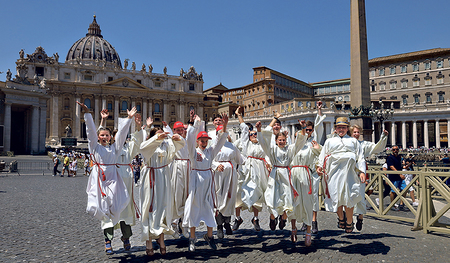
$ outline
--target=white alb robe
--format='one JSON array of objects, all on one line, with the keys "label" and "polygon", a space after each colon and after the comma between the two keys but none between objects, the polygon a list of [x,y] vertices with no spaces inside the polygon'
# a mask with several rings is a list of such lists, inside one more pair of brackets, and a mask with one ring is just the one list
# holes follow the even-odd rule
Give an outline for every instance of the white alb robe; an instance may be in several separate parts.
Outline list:
[{"label": "white alb robe", "polygon": [[[376,144],[372,142],[366,141],[359,141],[363,149],[363,153],[365,158],[367,158],[374,154],[378,153],[384,150],[386,146],[388,137],[383,133],[380,139]],[[357,205],[354,212],[356,214],[366,214],[367,212],[365,196],[365,183],[361,183],[361,189],[360,187],[362,198],[363,198]]]},{"label": "white alb robe", "polygon": [[[140,130],[131,135],[130,141],[125,144],[121,151],[121,152],[116,161],[118,165],[118,170],[121,177],[126,186],[126,188],[130,196],[129,203],[121,213],[119,222],[124,221],[128,225],[135,226],[136,216],[136,211],[135,206],[137,203],[134,199],[134,176],[133,171],[130,165],[133,158],[138,154],[140,145],[143,140],[143,130]],[[113,225],[111,220],[102,220],[102,229],[113,227],[117,230],[120,226],[119,224]]]},{"label": "white alb robe", "polygon": [[141,187],[140,192],[141,212],[142,230],[141,241],[157,238],[162,234],[173,234],[173,229],[171,229],[172,213],[173,197],[171,189],[170,172],[169,165],[175,157],[175,153],[185,145],[184,138],[179,141],[174,141],[171,139],[157,140],[157,134],[145,141],[140,145],[140,149],[143,156],[145,165],[141,172]]},{"label": "white alb robe", "polygon": [[187,142],[190,159],[192,160],[192,169],[189,178],[189,195],[186,201],[183,220],[183,227],[198,227],[201,221],[204,221],[208,227],[216,227],[215,214],[215,197],[213,185],[214,179],[211,169],[213,160],[227,140],[228,133],[219,131],[217,138],[212,142],[211,146],[204,149],[196,148],[196,137],[201,125],[200,122],[195,121],[193,126],[189,126],[187,132]]},{"label": "white alb robe", "polygon": [[[323,147],[319,156],[318,165],[322,168],[326,162],[324,170],[325,174],[322,180],[325,191],[325,206],[327,211],[336,212],[339,206],[345,206],[349,208],[355,207],[358,202],[362,200],[361,192],[360,190],[361,186],[359,172],[365,173],[366,169],[366,163],[364,157],[363,150],[359,142],[355,138],[345,135],[343,137],[337,136],[327,139]],[[326,194],[328,189],[329,196]]]},{"label": "white alb robe", "polygon": [[[236,167],[244,162],[244,159],[238,149],[230,142],[226,141],[224,145],[214,159],[212,165],[212,169],[214,173],[214,180],[217,204],[216,205],[217,210],[224,216],[227,217],[231,216],[235,214],[235,209],[238,179]],[[223,171],[218,171],[217,168],[219,165],[223,165],[224,169]]]},{"label": "white alb robe", "polygon": [[299,150],[300,151],[304,145],[307,137],[303,135],[298,135],[295,144],[281,148],[277,146],[272,146],[271,143],[273,133],[267,130],[263,130],[256,135],[262,148],[272,163],[273,167],[268,179],[268,184],[265,193],[264,192],[265,201],[271,213],[276,217],[279,215],[283,214],[284,211],[289,212],[293,212],[293,193],[290,181],[289,168],[288,168],[292,160]]},{"label": "white alb robe", "polygon": [[115,164],[125,142],[127,133],[131,124],[131,119],[127,118],[120,120],[115,142],[111,145],[105,147],[98,143],[97,131],[91,113],[84,113],[89,151],[92,157],[94,164],[88,183],[86,191],[88,195],[87,213],[100,220],[111,220],[111,225],[116,225],[120,220],[120,214],[129,203],[130,196]]},{"label": "white alb robe", "polygon": [[242,136],[240,140],[241,152],[246,158],[245,163],[241,167],[240,172],[242,177],[238,180],[238,189],[236,207],[243,209],[241,210],[247,209],[252,213],[254,208],[261,212],[264,201],[264,193],[267,187],[267,184],[269,172],[266,166],[265,158],[266,156],[260,144],[251,142],[249,139],[249,131],[248,127],[244,122],[239,125],[241,126]]}]

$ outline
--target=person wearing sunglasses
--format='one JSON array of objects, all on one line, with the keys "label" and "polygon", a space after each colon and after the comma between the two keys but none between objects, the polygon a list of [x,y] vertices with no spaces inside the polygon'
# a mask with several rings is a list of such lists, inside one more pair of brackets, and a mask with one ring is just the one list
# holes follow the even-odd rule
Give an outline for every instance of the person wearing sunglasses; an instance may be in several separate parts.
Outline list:
[{"label": "person wearing sunglasses", "polygon": [[[384,130],[379,141],[376,143],[371,142],[362,140],[359,140],[362,132],[362,128],[358,125],[353,125],[350,129],[351,136],[358,140],[358,142],[362,145],[364,157],[367,158],[373,154],[377,154],[385,149],[388,137],[388,131]],[[361,232],[362,228],[363,220],[363,215],[366,214],[367,210],[365,198],[365,187],[369,182],[367,176],[364,184],[363,182],[360,189],[361,190],[361,194],[363,198],[357,205],[354,212],[356,214],[358,214],[356,225],[356,229]],[[367,192],[369,196],[373,191],[372,189]]]},{"label": "person wearing sunglasses", "polygon": [[233,227],[233,231],[236,231],[243,222],[243,220],[240,216],[241,210],[247,210],[253,213],[254,216],[251,221],[256,232],[261,230],[258,215],[262,209],[264,201],[264,192],[267,186],[267,178],[269,174],[269,167],[267,162],[265,159],[265,154],[261,146],[258,141],[257,136],[258,132],[255,130],[250,130],[249,126],[244,122],[241,111],[241,107],[238,107],[235,113],[238,117],[240,124],[241,131],[240,148],[242,155],[246,157],[245,163],[241,165],[238,191],[236,201],[236,218]]}]

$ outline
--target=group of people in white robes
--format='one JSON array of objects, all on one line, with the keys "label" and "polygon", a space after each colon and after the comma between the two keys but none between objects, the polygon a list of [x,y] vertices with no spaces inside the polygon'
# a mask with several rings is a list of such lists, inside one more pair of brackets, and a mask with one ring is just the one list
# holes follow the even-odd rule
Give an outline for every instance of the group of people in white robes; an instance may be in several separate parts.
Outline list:
[{"label": "group of people in white robes", "polygon": [[[130,250],[131,226],[135,224],[137,216],[141,222],[141,240],[146,242],[146,255],[153,256],[154,252],[152,240],[157,240],[162,256],[166,254],[165,235],[182,236],[189,238],[188,251],[196,251],[196,230],[203,221],[208,231],[203,237],[212,249],[217,249],[212,228],[217,228],[216,237],[221,239],[237,230],[242,223],[241,212],[247,210],[253,214],[252,223],[256,232],[261,230],[258,216],[265,205],[270,213],[269,230],[284,229],[289,218],[292,227],[291,242],[297,242],[297,221],[303,224],[301,231],[305,233],[305,246],[311,246],[311,235],[318,232],[317,222],[318,200],[320,181],[324,190],[326,211],[336,212],[338,216],[338,227],[349,233],[353,231],[353,209],[357,207],[358,218],[357,229],[362,228],[362,216],[365,212],[365,176],[366,164],[364,158],[383,149],[386,143],[385,137],[377,144],[360,141],[348,135],[349,125],[347,118],[337,118],[334,132],[321,147],[324,116],[321,111],[322,103],[317,103],[318,115],[315,122],[298,121],[300,128],[292,142],[288,134],[281,130],[280,114],[276,112],[269,126],[263,129],[260,121],[253,125],[244,122],[240,106],[235,113],[240,122],[241,136],[234,144],[226,131],[229,117],[225,114],[214,119],[215,130],[208,132],[204,131],[204,123],[191,109],[189,126],[176,121],[172,129],[163,121],[163,128],[152,128],[152,118],[147,118],[145,126],[135,108],[128,111],[128,118],[119,119],[119,127],[115,135],[102,123],[108,116],[107,110],[101,111],[102,121],[97,130],[88,108],[84,104],[76,102],[83,108],[90,153],[94,164],[87,188],[88,199],[87,212],[94,217],[101,220],[105,238],[105,252],[112,255],[111,241],[114,235],[114,229],[121,228],[124,250]],[[138,153],[144,158],[140,184],[134,184],[131,161]],[[126,140],[133,118],[135,118],[136,131],[131,134],[131,140]],[[139,201],[134,200],[134,191],[139,191]],[[352,127],[352,131],[361,131],[361,127]],[[233,227],[230,220],[235,217]]]}]

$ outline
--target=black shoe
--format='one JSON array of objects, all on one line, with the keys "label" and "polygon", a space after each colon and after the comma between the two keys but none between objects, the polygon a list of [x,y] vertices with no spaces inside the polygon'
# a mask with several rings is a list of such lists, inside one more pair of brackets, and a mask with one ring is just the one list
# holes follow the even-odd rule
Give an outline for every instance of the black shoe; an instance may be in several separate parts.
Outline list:
[{"label": "black shoe", "polygon": [[318,233],[318,225],[317,221],[312,221],[312,226],[311,233],[315,235],[316,234]]},{"label": "black shoe", "polygon": [[[232,229],[234,231],[238,230],[240,225],[243,223],[243,219],[241,218],[238,219],[240,220],[236,219],[235,218],[234,223]],[[228,235],[228,232],[227,233]]]},{"label": "black shoe", "polygon": [[206,242],[207,242],[211,249],[216,250],[217,250],[217,246],[215,242],[214,237],[208,237],[206,233],[204,236],[203,236]]},{"label": "black shoe", "polygon": [[[231,229],[231,225],[228,223],[224,223],[224,227],[226,231],[227,236],[228,235],[232,235],[233,234],[233,230]],[[239,227],[239,226],[240,225],[236,226]]]},{"label": "black shoe", "polygon": [[270,221],[269,226],[272,231],[275,231],[277,223],[278,223],[278,219],[276,218],[274,219],[270,219]]},{"label": "black shoe", "polygon": [[407,211],[407,210],[404,205],[399,205],[398,210],[401,211]]},{"label": "black shoe", "polygon": [[218,239],[222,239],[224,238],[223,225],[218,225],[217,228],[217,237]]},{"label": "black shoe", "polygon": [[360,231],[362,230],[363,221],[364,220],[359,218],[359,217],[357,217],[356,228],[359,232]]},{"label": "black shoe", "polygon": [[287,220],[286,219],[282,219],[282,216],[280,216],[279,221],[279,229],[282,230],[283,230],[286,225]]},{"label": "black shoe", "polygon": [[251,221],[254,227],[255,231],[260,231],[261,229],[260,225],[259,224],[259,219],[257,219],[253,218]]},{"label": "black shoe", "polygon": [[181,218],[180,218],[177,225],[179,235],[183,235],[182,220]]},{"label": "black shoe", "polygon": [[300,230],[301,232],[305,232],[307,230],[307,226],[304,222]]}]

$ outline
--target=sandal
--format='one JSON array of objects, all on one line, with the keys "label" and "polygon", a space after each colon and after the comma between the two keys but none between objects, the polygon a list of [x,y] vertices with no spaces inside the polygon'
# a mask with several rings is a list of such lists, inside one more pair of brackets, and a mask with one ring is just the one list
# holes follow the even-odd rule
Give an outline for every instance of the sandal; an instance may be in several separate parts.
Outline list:
[{"label": "sandal", "polygon": [[306,233],[305,236],[305,246],[307,247],[311,246],[311,233]]},{"label": "sandal", "polygon": [[297,242],[297,228],[293,228],[291,232],[291,240],[294,244],[295,243]]},{"label": "sandal", "polygon": [[279,217],[279,225],[278,225],[280,230],[283,230],[286,225],[287,219],[283,219],[281,214]]},{"label": "sandal", "polygon": [[113,254],[113,250],[111,245],[111,241],[105,241],[105,251],[107,255],[111,255]]},{"label": "sandal", "polygon": [[349,224],[347,223],[346,222],[345,231],[347,233],[352,233],[354,228],[354,224],[353,222]]},{"label": "sandal", "polygon": [[126,239],[123,237],[121,237],[122,243],[123,241],[123,246],[126,251],[129,251],[131,248],[131,246],[129,238],[126,238]]},{"label": "sandal", "polygon": [[338,228],[343,229],[347,228],[346,227],[346,220],[345,218],[341,220],[341,219],[338,218]]},{"label": "sandal", "polygon": [[159,245],[160,248],[160,252],[162,256],[166,255],[167,251],[166,253],[166,247],[163,240],[163,243],[164,247],[160,245],[162,244],[158,243],[160,242],[158,241],[155,242]]},{"label": "sandal", "polygon": [[152,248],[150,249],[146,248],[146,255],[148,256],[152,256],[156,253],[154,253],[154,249]]}]

